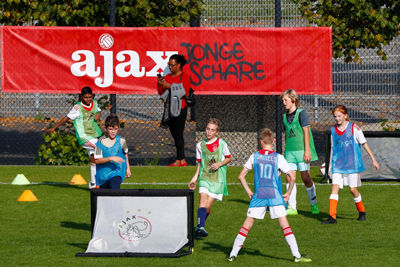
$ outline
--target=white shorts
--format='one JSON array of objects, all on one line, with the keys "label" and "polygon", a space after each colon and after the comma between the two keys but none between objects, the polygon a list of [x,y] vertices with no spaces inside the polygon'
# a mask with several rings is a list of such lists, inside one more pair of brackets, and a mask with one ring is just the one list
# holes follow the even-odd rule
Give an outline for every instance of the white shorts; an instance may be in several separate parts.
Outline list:
[{"label": "white shorts", "polygon": [[211,192],[205,187],[199,187],[199,194],[202,193],[204,193],[215,199],[219,201],[222,201],[223,195],[224,194],[216,194]]},{"label": "white shorts", "polygon": [[301,172],[305,171],[309,171],[310,169],[310,163],[300,162],[296,163],[289,163],[290,168],[295,171],[299,170]]},{"label": "white shorts", "polygon": [[278,205],[280,206],[260,207],[249,207],[247,213],[247,217],[249,217],[257,219],[263,219],[268,208],[270,214],[270,218],[273,219],[275,219],[286,216],[287,214],[286,209],[284,205]]},{"label": "white shorts", "polygon": [[98,140],[97,138],[94,138],[92,139],[87,142],[83,144],[82,145],[83,148],[86,149],[89,157],[93,154],[95,153],[96,144]]},{"label": "white shorts", "polygon": [[362,186],[361,185],[361,180],[360,173],[347,174],[335,173],[332,176],[332,184],[340,185],[339,186],[342,190],[343,186],[348,186],[353,188]]}]

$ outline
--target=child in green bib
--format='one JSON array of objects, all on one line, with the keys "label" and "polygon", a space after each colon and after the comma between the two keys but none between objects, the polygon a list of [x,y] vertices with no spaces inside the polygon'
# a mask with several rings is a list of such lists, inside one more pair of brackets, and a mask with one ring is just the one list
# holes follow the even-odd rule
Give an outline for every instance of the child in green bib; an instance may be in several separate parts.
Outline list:
[{"label": "child in green bib", "polygon": [[198,211],[198,224],[195,230],[196,237],[207,237],[208,233],[205,229],[205,223],[207,218],[210,213],[211,205],[215,199],[221,202],[223,195],[227,196],[228,194],[226,180],[226,173],[227,165],[232,159],[227,144],[224,140],[217,137],[221,123],[218,119],[212,118],[208,120],[206,128],[206,139],[198,143],[196,147],[196,152],[197,168],[195,173],[189,184],[189,189],[194,190],[196,186],[197,179],[199,178],[199,187],[200,201]]},{"label": "child in green bib", "polygon": [[98,139],[97,138],[103,134],[97,123],[100,120],[101,110],[98,106],[97,101],[93,99],[94,95],[90,87],[83,87],[80,96],[80,101],[76,103],[69,113],[54,126],[46,131],[48,133],[55,131],[58,127],[70,120],[72,120],[74,125],[76,136],[79,144],[86,149],[91,161],[91,165],[90,169],[91,177],[89,184],[89,189],[96,188],[96,182],[95,178],[96,172],[96,167],[95,160],[93,155],[95,150]]},{"label": "child in green bib", "polygon": [[[283,116],[283,120],[286,138],[285,151],[285,157],[293,171],[299,170],[304,184],[306,188],[307,194],[310,202],[312,214],[319,214],[319,210],[317,200],[315,186],[310,175],[310,162],[318,160],[318,157],[315,148],[309,121],[308,115],[306,111],[298,107],[299,101],[298,97],[294,89],[289,89],[282,93],[280,97],[286,110]],[[290,215],[298,215],[296,204],[297,187],[295,185],[289,198],[287,214]],[[287,180],[287,186],[289,184]]]}]

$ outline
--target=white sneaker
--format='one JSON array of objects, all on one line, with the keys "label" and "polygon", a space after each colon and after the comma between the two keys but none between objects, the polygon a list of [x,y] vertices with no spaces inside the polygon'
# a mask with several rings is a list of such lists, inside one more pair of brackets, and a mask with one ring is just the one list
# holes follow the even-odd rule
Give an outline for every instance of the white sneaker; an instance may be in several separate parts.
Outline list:
[{"label": "white sneaker", "polygon": [[95,182],[89,182],[89,186],[88,184],[89,189],[94,189],[98,188]]}]

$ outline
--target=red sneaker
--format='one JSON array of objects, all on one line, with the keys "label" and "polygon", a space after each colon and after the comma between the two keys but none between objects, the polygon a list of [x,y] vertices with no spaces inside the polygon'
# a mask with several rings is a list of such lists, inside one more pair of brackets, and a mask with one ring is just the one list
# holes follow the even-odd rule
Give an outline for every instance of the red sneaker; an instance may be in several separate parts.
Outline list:
[{"label": "red sneaker", "polygon": [[182,163],[181,162],[180,167],[187,166],[188,166],[188,163],[186,161]]},{"label": "red sneaker", "polygon": [[170,167],[177,167],[181,166],[181,162],[180,164],[181,161],[180,160],[176,160],[176,161],[168,165]]}]

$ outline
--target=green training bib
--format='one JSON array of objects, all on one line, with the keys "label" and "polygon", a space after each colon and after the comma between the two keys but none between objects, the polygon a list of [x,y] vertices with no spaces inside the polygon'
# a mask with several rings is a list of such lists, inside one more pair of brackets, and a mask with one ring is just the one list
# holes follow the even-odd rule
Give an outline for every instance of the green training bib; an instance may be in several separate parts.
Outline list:
[{"label": "green training bib", "polygon": [[73,122],[75,129],[76,136],[80,145],[81,145],[94,138],[96,138],[102,135],[101,130],[97,124],[94,119],[97,113],[98,105],[96,100],[93,100],[93,105],[92,109],[88,111],[83,107],[81,102],[76,103],[79,107],[80,116],[76,119]]},{"label": "green training bib", "polygon": [[[285,159],[290,163],[295,163],[304,162],[304,133],[299,121],[299,115],[302,110],[301,108],[298,108],[292,122],[288,123],[286,115],[286,112],[283,116],[283,121],[285,126],[286,132]],[[311,161],[315,161],[319,159],[318,158],[315,148],[311,129],[309,126],[310,145]]]},{"label": "green training bib", "polygon": [[223,149],[226,144],[225,140],[219,139],[219,145],[216,151],[214,152],[209,151],[206,145],[206,140],[203,140],[201,145],[202,151],[202,155],[199,176],[199,187],[203,187],[207,188],[211,192],[217,194],[222,194],[226,196],[228,195],[227,187],[226,182],[226,171],[227,167],[226,165],[222,166],[216,171],[212,170],[210,167],[213,163],[220,162],[224,160]]}]

